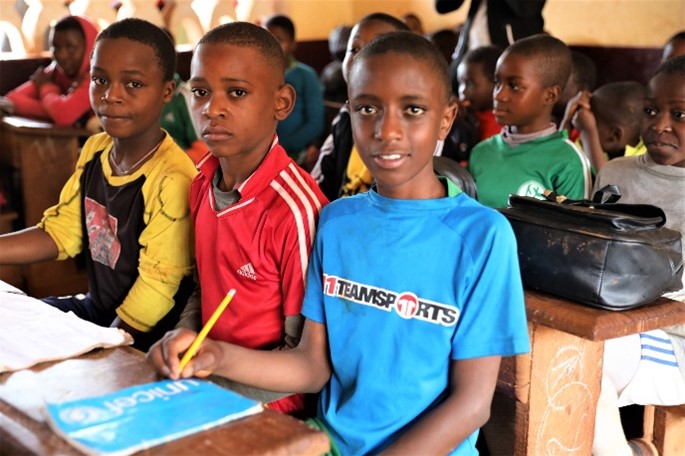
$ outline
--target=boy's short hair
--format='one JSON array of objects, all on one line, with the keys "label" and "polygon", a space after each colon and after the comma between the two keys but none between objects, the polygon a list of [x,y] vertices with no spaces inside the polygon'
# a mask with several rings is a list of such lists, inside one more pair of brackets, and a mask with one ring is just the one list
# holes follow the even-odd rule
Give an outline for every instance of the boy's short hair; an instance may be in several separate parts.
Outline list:
[{"label": "boy's short hair", "polygon": [[294,24],[290,18],[284,15],[277,14],[269,17],[265,22],[264,26],[265,28],[276,27],[282,29],[288,36],[293,42],[295,39],[295,28]]},{"label": "boy's short hair", "polygon": [[501,48],[493,45],[483,46],[473,49],[466,53],[462,61],[463,63],[476,64],[482,65],[483,73],[494,79],[494,73],[495,75],[497,61],[503,52]]},{"label": "boy's short hair", "polygon": [[378,21],[383,22],[389,25],[398,31],[410,31],[410,30],[406,23],[395,17],[391,15],[385,13],[375,12],[377,13],[372,13],[362,18],[357,24],[358,26],[374,21]]},{"label": "boy's short hair", "polygon": [[249,47],[255,49],[261,56],[269,67],[272,67],[284,75],[286,67],[285,57],[279,43],[276,39],[270,32],[263,28],[251,23],[238,21],[224,24],[216,27],[207,32],[199,41],[197,46],[205,44],[226,44],[241,47]]},{"label": "boy's short hair", "polygon": [[410,56],[416,60],[427,64],[438,78],[440,79],[446,101],[450,100],[452,96],[449,74],[449,68],[445,60],[439,51],[429,40],[422,36],[412,32],[406,31],[399,31],[381,35],[376,38],[363,47],[356,56],[352,66],[354,68],[367,58],[391,53]]},{"label": "boy's short hair", "polygon": [[679,55],[670,58],[662,62],[657,68],[650,79],[655,77],[658,75],[663,74],[671,76],[675,76],[685,78],[685,55]]},{"label": "boy's short hair", "polygon": [[96,39],[96,43],[106,39],[114,39],[125,38],[152,47],[154,51],[165,81],[172,81],[176,68],[176,51],[173,43],[167,34],[159,27],[145,20],[134,18],[127,18],[113,23],[101,32]]},{"label": "boy's short hair", "polygon": [[504,54],[517,54],[526,56],[535,59],[542,79],[544,87],[558,86],[563,90],[569,78],[572,68],[572,58],[570,49],[564,42],[545,33],[530,36],[516,41],[504,50]]},{"label": "boy's short hair", "polygon": [[81,24],[76,17],[72,16],[65,16],[56,23],[53,28],[54,32],[61,32],[71,30],[77,30],[85,40],[85,34],[83,28]]},{"label": "boy's short hair", "polygon": [[597,69],[593,60],[584,53],[577,51],[572,51],[572,69],[573,77],[578,87],[582,90],[586,90],[591,91],[595,89],[597,77]]},{"label": "boy's short hair", "polygon": [[630,127],[639,127],[642,117],[644,105],[644,100],[646,96],[646,87],[642,84],[632,81],[621,81],[606,84],[601,86],[595,90],[590,100],[592,110],[597,117],[612,125],[620,125]]}]

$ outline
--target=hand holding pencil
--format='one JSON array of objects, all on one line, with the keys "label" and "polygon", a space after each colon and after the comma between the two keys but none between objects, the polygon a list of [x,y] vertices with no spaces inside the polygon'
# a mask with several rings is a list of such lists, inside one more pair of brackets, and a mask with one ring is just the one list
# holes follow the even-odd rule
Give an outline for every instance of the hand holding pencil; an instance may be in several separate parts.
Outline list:
[{"label": "hand holding pencil", "polygon": [[[160,375],[177,380],[192,358],[196,356],[207,336],[221,315],[225,310],[235,294],[235,289],[231,289],[227,294],[199,333],[195,333],[189,329],[181,328],[168,332],[165,336],[151,347],[146,356],[148,362]],[[212,371],[200,370],[196,369],[190,374],[201,377],[208,375]]]},{"label": "hand holding pencil", "polygon": [[183,356],[180,362],[179,369],[181,373],[187,364],[197,353],[200,346],[220,316],[227,307],[235,294],[236,290],[232,288],[227,294],[195,339]]}]

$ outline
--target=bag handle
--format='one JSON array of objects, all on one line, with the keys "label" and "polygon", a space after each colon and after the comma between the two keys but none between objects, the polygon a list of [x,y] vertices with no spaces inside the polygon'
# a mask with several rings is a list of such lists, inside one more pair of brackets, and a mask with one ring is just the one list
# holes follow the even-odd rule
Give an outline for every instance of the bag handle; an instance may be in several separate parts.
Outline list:
[{"label": "bag handle", "polygon": [[594,193],[591,201],[583,199],[584,200],[576,200],[568,199],[565,195],[561,195],[551,190],[546,190],[542,193],[547,201],[563,204],[586,204],[591,202],[596,204],[615,203],[621,198],[620,189],[615,185],[606,185]]}]

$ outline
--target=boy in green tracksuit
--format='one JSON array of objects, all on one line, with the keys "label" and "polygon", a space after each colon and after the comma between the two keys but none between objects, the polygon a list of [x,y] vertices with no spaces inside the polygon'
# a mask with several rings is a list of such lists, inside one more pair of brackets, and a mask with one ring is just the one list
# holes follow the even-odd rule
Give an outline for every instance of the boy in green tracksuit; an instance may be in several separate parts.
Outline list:
[{"label": "boy in green tracksuit", "polygon": [[473,149],[468,168],[477,184],[479,202],[494,208],[506,207],[509,194],[538,197],[547,189],[574,199],[588,198],[592,184],[590,164],[584,154],[569,141],[566,131],[558,131],[552,120],[552,109],[559,97],[570,74],[572,62],[570,50],[563,42],[548,35],[539,34],[519,40],[507,48],[498,61],[495,77],[495,88],[493,93],[495,118],[499,124],[505,126],[502,133],[480,143]]}]

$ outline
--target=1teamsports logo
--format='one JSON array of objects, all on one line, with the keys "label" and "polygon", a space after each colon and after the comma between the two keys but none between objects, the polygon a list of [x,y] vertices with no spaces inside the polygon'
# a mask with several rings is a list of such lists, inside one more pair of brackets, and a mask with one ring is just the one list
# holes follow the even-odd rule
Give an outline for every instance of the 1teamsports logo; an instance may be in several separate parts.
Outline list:
[{"label": "1teamsports logo", "polygon": [[401,318],[409,320],[416,319],[448,327],[456,325],[460,312],[456,307],[419,298],[416,294],[407,291],[398,293],[364,284],[350,281],[339,277],[323,274],[323,291],[325,295],[344,298],[356,303],[372,307],[388,312],[394,310]]}]

